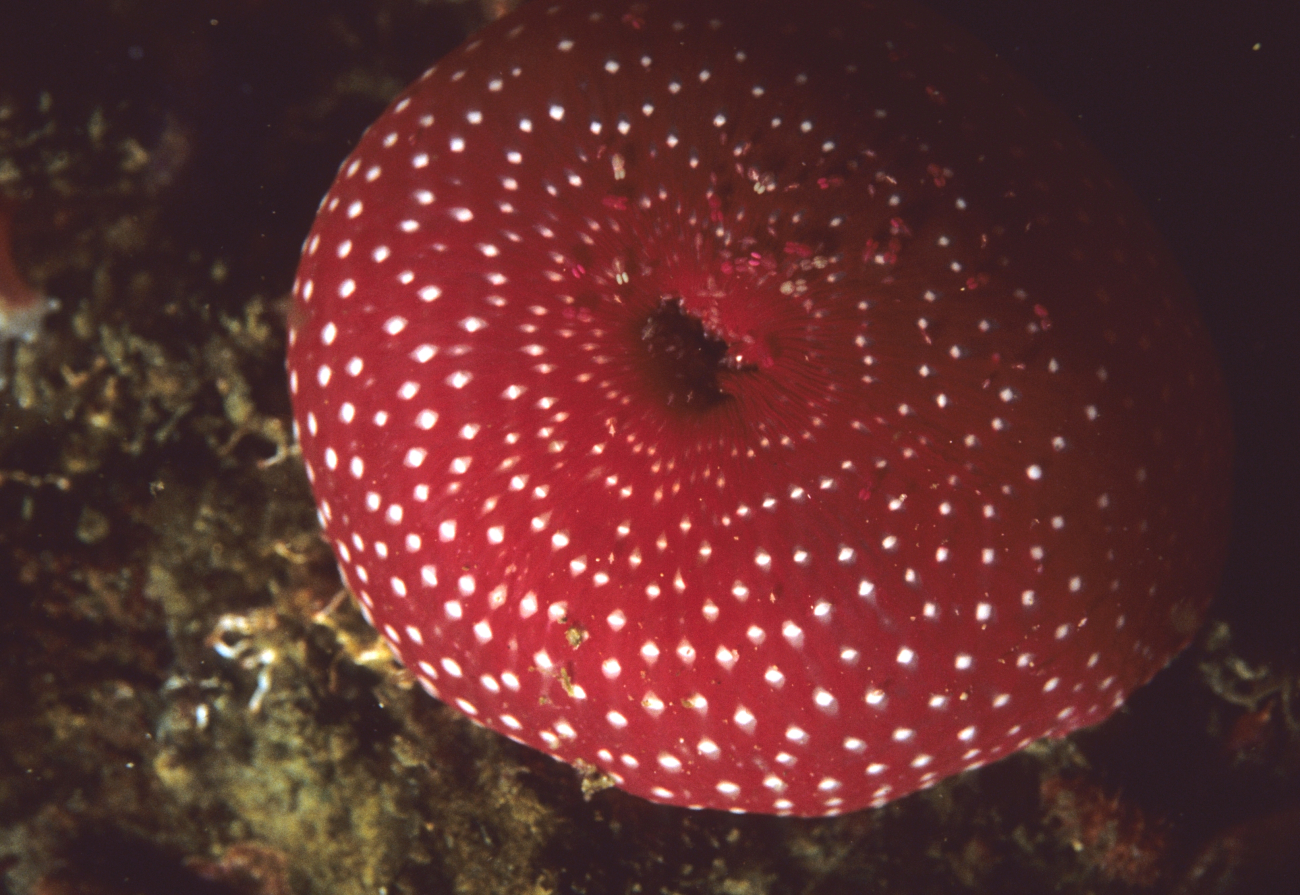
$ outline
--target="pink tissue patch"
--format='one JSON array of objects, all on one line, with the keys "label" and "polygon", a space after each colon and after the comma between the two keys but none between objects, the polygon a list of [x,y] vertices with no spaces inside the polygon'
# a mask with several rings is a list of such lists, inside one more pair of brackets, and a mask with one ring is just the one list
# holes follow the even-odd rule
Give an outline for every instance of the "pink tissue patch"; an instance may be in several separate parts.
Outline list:
[{"label": "pink tissue patch", "polygon": [[1221,570],[1227,514],[1229,446],[1225,395],[1207,337],[1179,274],[1140,208],[1068,124],[974,41],[922,10],[896,3],[536,1],[493,25],[424,74],[370,127],[322,203],[295,285],[288,365],[299,438],[327,539],[362,609],[428,691],[480,723],[659,803],[753,812],[822,816],[879,804],[1104,718],[1189,642]]},{"label": "pink tissue patch", "polygon": [[12,344],[18,342],[31,342],[38,335],[44,317],[57,308],[57,302],[42,295],[28,285],[15,264],[11,246],[12,224],[9,210],[0,203],[0,390],[7,388]]},{"label": "pink tissue patch", "polygon": [[0,207],[0,332],[9,337],[28,338],[48,309],[49,301],[28,285],[19,271],[13,258],[11,245],[12,225],[10,214],[5,208]]}]

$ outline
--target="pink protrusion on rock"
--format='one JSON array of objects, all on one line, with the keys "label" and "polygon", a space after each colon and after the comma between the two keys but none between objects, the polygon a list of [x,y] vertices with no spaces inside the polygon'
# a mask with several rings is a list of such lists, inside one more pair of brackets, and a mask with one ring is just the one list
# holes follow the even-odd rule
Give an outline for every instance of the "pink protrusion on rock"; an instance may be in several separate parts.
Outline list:
[{"label": "pink protrusion on rock", "polygon": [[11,217],[5,209],[0,208],[0,351],[8,343],[15,340],[30,341],[38,333],[42,319],[56,306],[53,301],[32,288],[19,273],[13,259],[11,247]]}]

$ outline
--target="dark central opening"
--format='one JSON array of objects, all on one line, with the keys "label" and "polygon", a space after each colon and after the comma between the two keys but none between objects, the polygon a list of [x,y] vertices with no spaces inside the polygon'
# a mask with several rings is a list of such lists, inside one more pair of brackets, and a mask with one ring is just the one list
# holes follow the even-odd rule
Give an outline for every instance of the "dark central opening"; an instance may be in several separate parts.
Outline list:
[{"label": "dark central opening", "polygon": [[681,299],[665,299],[643,325],[641,335],[655,373],[665,388],[667,404],[702,410],[711,408],[731,398],[719,384],[719,374],[729,367],[727,342],[707,331],[699,319],[684,310]]}]

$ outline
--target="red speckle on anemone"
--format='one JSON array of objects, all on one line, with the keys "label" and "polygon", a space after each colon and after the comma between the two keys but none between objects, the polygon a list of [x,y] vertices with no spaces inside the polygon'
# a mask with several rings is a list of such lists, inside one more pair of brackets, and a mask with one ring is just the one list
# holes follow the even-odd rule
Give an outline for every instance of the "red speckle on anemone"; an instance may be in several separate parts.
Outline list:
[{"label": "red speckle on anemone", "polygon": [[1185,645],[1203,614],[1222,562],[1229,451],[1224,393],[1205,333],[1179,276],[1143,213],[1066,122],[973,41],[926,13],[897,3],[578,2],[534,2],[492,26],[423,75],[367,132],[322,203],[295,285],[288,366],[300,441],[327,537],[362,608],[428,690],[478,722],[568,762],[596,767],[627,791],[673,805],[820,816],[878,804],[1105,717]]}]

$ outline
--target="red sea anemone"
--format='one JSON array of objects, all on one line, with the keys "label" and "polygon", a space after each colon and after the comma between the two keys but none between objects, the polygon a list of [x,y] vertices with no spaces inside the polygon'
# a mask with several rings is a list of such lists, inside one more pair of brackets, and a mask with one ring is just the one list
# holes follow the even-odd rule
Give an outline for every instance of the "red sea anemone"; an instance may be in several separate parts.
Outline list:
[{"label": "red sea anemone", "polygon": [[365,612],[428,691],[483,724],[661,803],[816,816],[878,804],[1105,717],[1187,643],[1209,600],[1223,557],[1229,452],[1224,392],[1206,335],[1183,283],[1141,209],[1068,124],[973,41],[927,13],[899,3],[537,1],[492,26],[425,74],[367,132],[323,202],[295,284],[289,370],[299,436],[327,539]]}]

